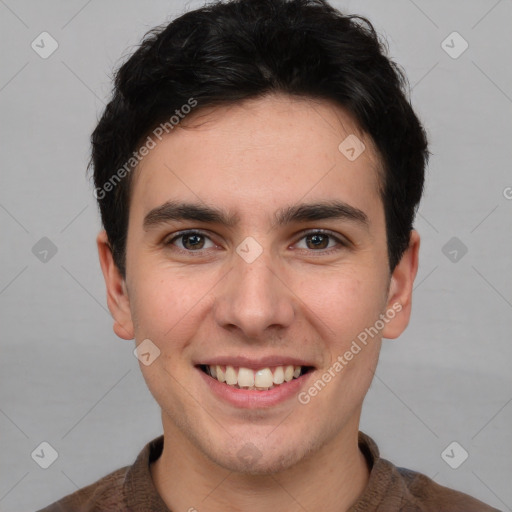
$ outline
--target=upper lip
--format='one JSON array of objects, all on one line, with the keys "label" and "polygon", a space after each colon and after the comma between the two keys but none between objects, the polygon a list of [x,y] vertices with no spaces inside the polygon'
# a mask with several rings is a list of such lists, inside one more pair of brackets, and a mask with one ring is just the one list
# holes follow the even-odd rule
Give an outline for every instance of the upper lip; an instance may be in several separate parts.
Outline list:
[{"label": "upper lip", "polygon": [[213,366],[224,366],[243,367],[255,370],[268,367],[285,366],[289,365],[307,367],[313,367],[314,365],[305,360],[294,357],[274,355],[275,356],[267,356],[259,358],[252,358],[241,356],[218,356],[211,358],[202,360],[196,363],[196,365]]}]

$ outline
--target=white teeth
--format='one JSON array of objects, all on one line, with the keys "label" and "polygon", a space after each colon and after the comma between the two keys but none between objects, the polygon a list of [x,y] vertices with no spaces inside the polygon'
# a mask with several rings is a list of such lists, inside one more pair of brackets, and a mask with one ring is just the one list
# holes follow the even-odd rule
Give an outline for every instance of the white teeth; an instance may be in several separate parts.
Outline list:
[{"label": "white teeth", "polygon": [[291,365],[287,365],[284,371],[284,378],[287,383],[293,379],[294,371],[294,367]]},{"label": "white teeth", "polygon": [[226,368],[225,377],[226,383],[229,385],[233,385],[237,384],[237,374],[235,370],[232,366],[227,366]]},{"label": "white teeth", "polygon": [[282,384],[284,381],[284,371],[282,366],[278,366],[275,371],[273,377],[273,383],[277,385]]},{"label": "white teeth", "polygon": [[256,371],[244,367],[224,366],[216,365],[207,367],[207,373],[220,382],[238,388],[267,390],[301,376],[302,367],[290,365],[284,366],[277,366],[272,369],[268,367],[263,368]]},{"label": "white teeth", "polygon": [[255,382],[254,384],[256,388],[262,388],[267,389],[273,385],[273,376],[271,370],[268,368],[264,368],[266,369],[258,370],[255,374]]},{"label": "white teeth", "polygon": [[245,387],[249,387],[249,388],[254,386],[255,378],[254,372],[253,370],[242,367],[240,367],[238,374],[238,384],[240,388]]},{"label": "white teeth", "polygon": [[222,383],[225,382],[225,376],[224,372],[221,367],[217,365],[216,368],[216,372],[217,376],[216,377],[218,381]]}]

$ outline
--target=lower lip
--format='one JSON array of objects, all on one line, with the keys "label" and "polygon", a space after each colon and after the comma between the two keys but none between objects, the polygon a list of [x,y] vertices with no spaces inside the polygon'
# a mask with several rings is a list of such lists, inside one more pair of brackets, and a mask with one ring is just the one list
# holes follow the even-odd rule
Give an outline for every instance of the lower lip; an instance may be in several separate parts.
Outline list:
[{"label": "lower lip", "polygon": [[215,395],[221,399],[237,407],[250,409],[261,408],[269,408],[285,401],[297,395],[305,385],[310,376],[313,372],[311,371],[291,381],[279,385],[269,390],[255,390],[241,389],[222,383],[208,375],[199,368],[196,368],[204,381]]}]

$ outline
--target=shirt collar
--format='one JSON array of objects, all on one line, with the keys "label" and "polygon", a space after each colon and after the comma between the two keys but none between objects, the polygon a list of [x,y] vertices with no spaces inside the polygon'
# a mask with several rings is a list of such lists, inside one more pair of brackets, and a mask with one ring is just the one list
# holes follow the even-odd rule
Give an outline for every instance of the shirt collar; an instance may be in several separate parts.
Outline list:
[{"label": "shirt collar", "polygon": [[163,450],[164,440],[164,436],[162,435],[146,444],[126,474],[123,486],[123,490],[125,501],[131,512],[147,511],[158,512],[170,512],[162,499],[158,493],[153,482],[150,470],[150,464],[159,458]]}]

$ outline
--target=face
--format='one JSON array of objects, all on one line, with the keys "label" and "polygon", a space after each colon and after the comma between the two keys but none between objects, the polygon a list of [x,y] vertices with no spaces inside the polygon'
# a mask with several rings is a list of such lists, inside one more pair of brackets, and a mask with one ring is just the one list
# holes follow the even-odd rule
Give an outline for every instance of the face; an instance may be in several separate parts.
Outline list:
[{"label": "face", "polygon": [[[379,191],[379,159],[370,138],[361,132],[348,114],[330,102],[273,96],[200,112],[159,142],[143,160],[133,177],[127,242],[126,282],[118,275],[100,233],[98,241],[116,333],[127,339],[149,340],[156,358],[150,365],[140,364],[146,383],[162,410],[164,431],[188,443],[199,456],[230,470],[260,473],[282,470],[333,444],[348,430],[356,433],[362,402],[370,384],[377,361],[382,337],[396,337],[405,327],[409,317],[410,291],[416,270],[417,243],[413,244],[391,276],[388,267],[384,211]],[[351,134],[366,145],[359,157],[337,147]]]}]

